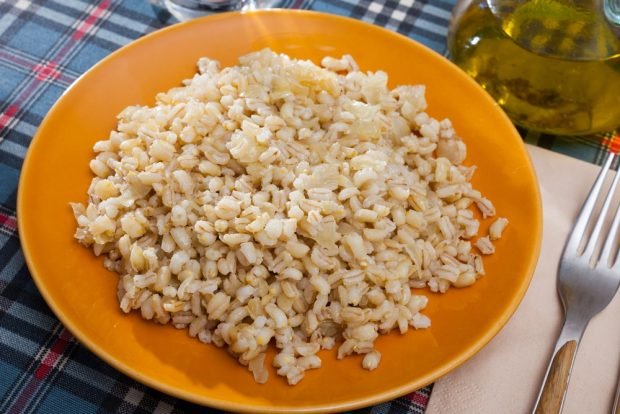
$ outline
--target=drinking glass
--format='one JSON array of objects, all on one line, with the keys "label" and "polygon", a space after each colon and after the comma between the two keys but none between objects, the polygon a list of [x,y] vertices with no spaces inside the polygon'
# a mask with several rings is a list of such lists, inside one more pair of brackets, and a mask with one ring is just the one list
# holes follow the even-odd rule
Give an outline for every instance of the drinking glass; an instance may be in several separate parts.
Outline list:
[{"label": "drinking glass", "polygon": [[184,21],[214,13],[220,12],[242,10],[251,10],[277,7],[283,1],[279,0],[156,0],[159,5],[164,7],[175,17],[179,20]]}]

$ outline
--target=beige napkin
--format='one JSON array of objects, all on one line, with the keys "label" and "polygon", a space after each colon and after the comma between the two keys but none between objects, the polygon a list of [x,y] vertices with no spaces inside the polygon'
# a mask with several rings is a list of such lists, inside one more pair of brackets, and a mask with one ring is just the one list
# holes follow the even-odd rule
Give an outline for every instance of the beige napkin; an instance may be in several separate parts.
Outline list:
[{"label": "beige napkin", "polygon": [[[556,270],[565,240],[599,169],[593,165],[536,147],[527,146],[539,178],[543,201],[544,219],[542,250],[536,271],[526,296],[515,314],[501,332],[473,358],[457,369],[436,382],[426,413],[431,414],[471,413],[475,414],[498,413],[530,413],[562,323],[562,310],[556,291]],[[620,363],[620,299],[617,295],[610,305],[591,321],[579,348],[565,403],[564,414],[593,414],[610,412]]]}]

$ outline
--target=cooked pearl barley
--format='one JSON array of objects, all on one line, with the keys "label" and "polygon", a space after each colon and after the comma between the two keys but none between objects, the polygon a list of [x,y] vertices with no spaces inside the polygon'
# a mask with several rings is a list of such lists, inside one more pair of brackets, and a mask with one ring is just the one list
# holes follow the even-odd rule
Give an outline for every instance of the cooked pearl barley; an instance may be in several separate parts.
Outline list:
[{"label": "cooked pearl barley", "polygon": [[[181,86],[157,95],[154,107],[131,106],[120,113],[117,130],[95,145],[96,156],[89,165],[93,173],[88,205],[72,204],[78,225],[75,238],[98,254],[106,254],[105,267],[119,273],[118,300],[123,312],[139,309],[143,318],[183,329],[202,342],[224,347],[251,371],[257,383],[266,383],[265,351],[271,342],[279,349],[272,363],[291,386],[301,381],[306,370],[321,367],[318,350],[336,347],[338,359],[351,354],[365,354],[361,366],[374,370],[382,357],[373,344],[379,334],[430,327],[430,319],[420,312],[427,306],[427,297],[412,294],[411,289],[427,286],[434,293],[471,285],[484,274],[482,258],[471,249],[480,225],[471,210],[475,206],[485,218],[496,213],[492,203],[469,184],[475,169],[461,165],[467,150],[448,120],[438,121],[427,115],[423,86],[400,86],[390,91],[386,73],[361,72],[352,57],[324,58],[322,67],[265,50],[240,57],[238,66],[221,70],[218,62],[203,57],[198,63],[199,73]],[[489,237],[478,238],[474,244],[484,255],[494,249],[490,241],[500,237],[508,221],[500,218],[489,227]]]},{"label": "cooked pearl barley", "polygon": [[226,244],[231,247],[239,245],[243,243],[244,244],[250,241],[251,237],[251,236],[247,234],[235,233],[228,233],[230,234],[225,234],[221,236],[221,240]]},{"label": "cooked pearl barley", "polygon": [[170,234],[177,246],[184,250],[188,250],[191,246],[191,238],[189,233],[186,228],[182,227],[177,227],[170,230]]},{"label": "cooked pearl barley", "polygon": [[230,196],[224,196],[218,203],[215,208],[215,212],[217,216],[221,219],[231,219],[237,217],[240,211],[239,202]]},{"label": "cooked pearl barley", "polygon": [[118,190],[114,184],[110,180],[104,179],[106,180],[101,180],[96,183],[94,188],[94,192],[100,199],[104,200],[108,198],[113,197],[118,195]]},{"label": "cooked pearl barley", "polygon": [[186,171],[182,170],[177,170],[173,172],[172,171],[172,175],[178,184],[182,192],[186,194],[190,194],[193,192],[194,184],[192,179]]},{"label": "cooked pearl barley", "polygon": [[178,205],[177,205],[172,208],[171,215],[171,220],[173,225],[176,226],[185,226],[187,223],[187,215],[186,210],[182,207]]},{"label": "cooked pearl barley", "polygon": [[372,370],[376,369],[381,359],[381,355],[377,350],[370,352],[365,355],[362,362],[362,366],[363,368],[368,370]]},{"label": "cooked pearl barley", "polygon": [[481,253],[487,255],[492,254],[495,252],[495,248],[490,240],[488,236],[486,237],[480,237],[475,243],[476,246]]},{"label": "cooked pearl barley", "polygon": [[471,271],[461,273],[453,283],[455,287],[464,287],[472,285],[476,280],[476,273]]},{"label": "cooked pearl barley", "polygon": [[267,223],[264,230],[269,238],[274,239],[274,240],[279,238],[282,232],[282,224],[281,220],[277,219],[272,219],[267,222]]},{"label": "cooked pearl barley", "polygon": [[311,277],[310,282],[312,285],[320,295],[328,295],[330,292],[331,288],[329,284],[326,279],[318,275]]},{"label": "cooked pearl barley", "polygon": [[275,305],[273,304],[268,304],[265,308],[265,310],[273,320],[275,328],[278,329],[286,327],[288,323],[287,318],[284,312]]},{"label": "cooked pearl barley", "polygon": [[315,355],[307,355],[309,356],[305,356],[298,358],[297,363],[300,369],[304,370],[320,368],[321,366],[321,359]]},{"label": "cooked pearl barley", "polygon": [[508,224],[508,220],[506,218],[500,217],[493,222],[489,228],[489,238],[492,240],[497,240],[502,237],[501,236],[504,230]]},{"label": "cooked pearl barley", "polygon": [[120,221],[121,225],[123,231],[132,238],[138,238],[145,234],[146,230],[140,223],[136,220],[134,214],[129,213],[121,217]]},{"label": "cooked pearl barley", "polygon": [[293,268],[288,268],[282,272],[281,275],[285,278],[294,280],[298,281],[302,280],[303,276],[303,273],[297,269]]}]

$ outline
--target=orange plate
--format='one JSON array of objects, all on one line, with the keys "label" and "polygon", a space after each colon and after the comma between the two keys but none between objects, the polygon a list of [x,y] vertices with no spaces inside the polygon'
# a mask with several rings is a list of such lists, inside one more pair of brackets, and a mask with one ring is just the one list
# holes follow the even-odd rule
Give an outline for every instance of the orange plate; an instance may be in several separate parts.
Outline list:
[{"label": "orange plate", "polygon": [[[538,256],[541,234],[541,206],[535,175],[522,141],[506,116],[484,91],[443,57],[403,36],[356,20],[311,12],[277,10],[252,13],[226,13],[179,24],[146,36],[110,55],[81,77],[59,100],[46,117],[30,147],[21,176],[18,204],[19,231],[28,266],[43,296],[59,318],[79,340],[107,362],[136,379],[162,391],[198,403],[235,411],[307,412],[351,409],[398,397],[434,381],[471,357],[497,333],[516,309],[527,288]],[[371,373],[360,368],[361,356],[337,361],[334,352],[322,352],[323,368],[310,371],[298,385],[290,388],[273,370],[266,386],[255,383],[249,373],[222,350],[188,337],[186,331],[143,321],[137,313],[126,317],[120,312],[116,297],[117,276],[103,269],[101,261],[73,239],[75,224],[68,202],[86,200],[86,192],[92,177],[88,166],[94,142],[104,138],[115,126],[115,115],[128,105],[153,103],[155,94],[180,84],[180,80],[193,76],[198,57],[209,56],[231,66],[240,55],[266,47],[317,62],[326,55],[352,54],[364,70],[386,70],[392,87],[401,84],[426,84],[430,113],[439,118],[449,117],[468,145],[468,162],[479,167],[473,184],[494,202],[500,215],[508,217],[511,223],[497,247],[498,252],[486,259],[487,275],[470,289],[453,289],[444,295],[431,294],[427,313],[433,322],[430,329],[381,337],[376,345],[383,355],[380,367]]]}]

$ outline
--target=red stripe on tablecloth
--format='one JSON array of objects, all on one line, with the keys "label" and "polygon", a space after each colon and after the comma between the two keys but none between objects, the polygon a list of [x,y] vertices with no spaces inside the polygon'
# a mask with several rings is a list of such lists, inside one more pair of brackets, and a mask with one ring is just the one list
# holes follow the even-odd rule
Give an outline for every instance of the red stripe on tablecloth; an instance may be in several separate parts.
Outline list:
[{"label": "red stripe on tablecloth", "polygon": [[429,398],[429,397],[422,393],[417,391],[412,393],[405,396],[405,398],[409,399],[410,401],[414,403],[422,406],[426,406],[428,402]]},{"label": "red stripe on tablecloth", "polygon": [[26,69],[32,69],[35,65],[27,60],[25,59],[10,53],[0,50],[0,58],[1,58],[10,62],[18,65]]},{"label": "red stripe on tablecloth", "polygon": [[42,383],[42,381],[57,364],[63,353],[71,341],[72,336],[67,330],[63,328],[58,337],[54,342],[48,351],[30,379],[8,411],[9,414],[17,413],[21,413],[28,402],[36,393]]},{"label": "red stripe on tablecloth", "polygon": [[5,128],[8,123],[13,119],[14,115],[18,112],[19,108],[20,107],[16,104],[11,104],[6,110],[4,113],[0,114],[0,129],[1,129]]},{"label": "red stripe on tablecloth", "polygon": [[612,152],[616,153],[616,154],[620,153],[620,134],[616,134],[612,136],[604,139],[603,141],[603,145],[607,147]]},{"label": "red stripe on tablecloth", "polygon": [[97,20],[98,18],[102,16],[110,4],[110,0],[103,0],[101,4],[96,7],[87,18],[77,28],[72,37],[74,40],[78,41],[87,33]]},{"label": "red stripe on tablecloth", "polygon": [[18,398],[14,403],[7,413],[8,414],[17,414],[22,412],[23,408],[30,399],[34,394],[39,385],[39,381],[29,381],[29,382],[20,394]]},{"label": "red stripe on tablecloth", "polygon": [[[16,55],[6,51],[0,50],[0,60],[2,60],[19,67],[26,71],[34,71],[37,66],[41,64]],[[77,75],[68,75],[62,72],[54,62],[54,69],[58,71],[58,76],[52,79],[48,78],[47,80],[57,80],[64,84],[69,85],[72,81],[76,79]]]},{"label": "red stripe on tablecloth", "polygon": [[[61,62],[70,50],[74,48],[76,41],[82,38],[94,25],[97,20],[103,15],[110,5],[110,0],[104,0],[90,12],[88,16],[78,26],[72,38],[74,41],[65,42],[63,46],[53,57],[50,62]],[[34,73],[33,82],[29,82],[25,88],[20,93],[14,101],[14,103],[8,107],[4,114],[0,114],[0,129],[5,128],[13,119],[14,115],[18,112],[20,104],[25,103],[28,99],[39,87],[42,81],[41,77]],[[32,70],[36,73],[36,65]],[[54,63],[54,69],[59,64]]]},{"label": "red stripe on tablecloth", "polygon": [[60,50],[56,54],[54,57],[54,61],[61,61],[74,46],[76,42],[83,38],[83,37],[94,25],[97,20],[105,14],[106,9],[108,9],[110,5],[110,0],[104,0],[90,12],[88,16],[78,25],[71,37],[72,41],[66,42]]},{"label": "red stripe on tablecloth", "polygon": [[43,380],[48,374],[55,365],[62,354],[71,340],[71,336],[65,328],[63,330],[44,358],[39,366],[35,371],[34,376],[39,380]]},{"label": "red stripe on tablecloth", "polygon": [[5,114],[10,113],[10,116],[6,117],[0,115],[0,129],[6,127],[9,123],[13,121],[13,116],[18,112],[20,108],[36,90],[39,86],[39,82],[30,82],[21,92],[17,97],[14,102],[14,103],[9,106],[5,112]]},{"label": "red stripe on tablecloth", "polygon": [[33,71],[35,72],[37,79],[42,81],[49,80],[54,80],[60,77],[61,73],[58,69],[57,71],[58,64],[55,62],[51,62],[42,62],[34,66]]},{"label": "red stripe on tablecloth", "polygon": [[0,226],[4,227],[10,230],[11,231],[16,231],[17,227],[17,222],[14,216],[7,215],[0,212]]}]

